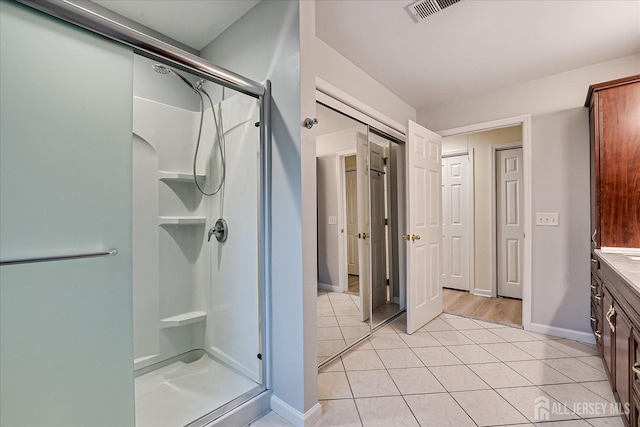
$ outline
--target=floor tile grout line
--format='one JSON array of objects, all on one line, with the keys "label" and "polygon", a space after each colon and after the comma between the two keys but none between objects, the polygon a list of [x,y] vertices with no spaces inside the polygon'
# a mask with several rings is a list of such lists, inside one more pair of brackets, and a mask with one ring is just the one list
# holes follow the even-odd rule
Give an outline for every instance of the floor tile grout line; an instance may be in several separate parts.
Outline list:
[{"label": "floor tile grout line", "polygon": [[[377,357],[382,363],[383,369],[374,369],[377,370],[384,370],[391,379],[394,386],[403,398],[404,401],[407,406],[416,420],[417,418],[406,400],[403,396],[410,395],[422,395],[448,393],[453,398],[452,393],[446,389],[421,358],[416,354],[415,349],[418,348],[427,348],[442,347],[447,349],[448,345],[428,346],[423,346],[421,347],[408,345],[402,338],[401,334],[405,333],[393,327],[393,324],[390,324],[393,333],[387,332],[384,334],[372,334],[371,338],[382,335],[396,335],[400,338],[405,346],[400,349],[410,349],[412,354],[418,359],[423,366],[422,367],[426,368],[440,385],[444,391],[440,392],[422,393],[407,393],[405,394],[401,392],[397,383],[388,371],[393,370],[412,369],[408,367],[390,368],[389,369],[380,356],[379,350],[388,350],[390,349],[377,348],[370,342],[372,348]],[[568,359],[582,357],[598,357],[595,355],[589,354],[585,351],[584,355],[578,356],[572,356],[567,353],[567,357],[539,358],[514,344],[518,342],[545,342],[550,340],[540,339],[534,339],[530,341],[507,341],[503,342],[511,345],[533,358],[529,360],[503,360],[495,356],[479,343],[473,341],[473,345],[477,345],[497,359],[498,361],[475,363],[466,363],[460,360],[461,363],[458,365],[463,365],[470,369],[476,376],[477,374],[468,366],[473,365],[493,364],[500,363],[519,373],[512,368],[506,363],[524,361],[539,361],[552,370],[561,373],[552,366],[544,362],[546,360]],[[601,381],[599,380],[576,381],[569,377],[566,377],[571,381],[569,382],[546,384],[533,384],[525,386],[507,387],[493,387],[481,378],[481,381],[486,384],[489,388],[484,390],[491,390],[510,405],[516,412],[524,416],[528,421],[528,417],[525,416],[498,392],[497,390],[508,388],[514,388],[535,387],[546,394],[549,394],[540,388],[549,385],[556,385],[567,384],[569,385]],[[359,399],[370,398],[365,396],[359,397],[355,397],[348,376],[346,367],[342,361],[344,371],[350,387],[350,391],[353,397],[351,399],[355,401]],[[420,331],[428,333],[433,338],[440,343],[431,333],[433,331],[428,331],[421,327]],[[357,403],[355,402],[361,424],[362,422],[362,418]],[[598,369],[585,362],[581,362],[593,369],[597,370]],[[454,327],[454,331],[462,332],[462,335],[466,336],[463,331]],[[597,396],[607,400],[607,398],[594,392]],[[371,396],[371,398],[380,397],[391,397],[386,395],[384,396]],[[562,402],[558,401],[562,406],[566,408],[566,405]],[[562,353],[562,351],[554,346],[550,346],[552,347]],[[578,415],[580,419],[586,419]],[[486,344],[496,344],[494,343],[483,343]],[[352,349],[352,351],[357,351],[357,349]],[[460,405],[456,399],[456,404]],[[445,365],[448,366],[457,366],[455,365]],[[325,399],[328,400],[336,400],[334,399]],[[457,344],[461,346],[465,344]],[[392,350],[399,348],[391,348]],[[369,372],[373,370],[365,370]],[[467,412],[461,407],[465,413]],[[484,329],[489,330],[489,328],[485,328]],[[570,412],[574,413],[568,409]]]}]

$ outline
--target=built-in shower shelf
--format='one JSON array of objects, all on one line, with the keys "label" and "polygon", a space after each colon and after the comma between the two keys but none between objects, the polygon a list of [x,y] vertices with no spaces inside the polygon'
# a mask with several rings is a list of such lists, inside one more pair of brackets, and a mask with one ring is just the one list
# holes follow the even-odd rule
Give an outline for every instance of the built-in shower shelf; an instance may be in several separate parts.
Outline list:
[{"label": "built-in shower shelf", "polygon": [[206,217],[200,217],[192,216],[194,217],[184,216],[159,216],[159,225],[202,225],[206,223]]},{"label": "built-in shower shelf", "polygon": [[187,325],[203,321],[206,319],[206,313],[201,311],[193,311],[161,319],[160,321],[163,328],[170,327],[175,327]]},{"label": "built-in shower shelf", "polygon": [[[158,179],[162,181],[181,182],[188,182],[193,183],[193,173],[187,173],[168,171],[158,171]],[[196,176],[199,182],[204,182],[206,178],[205,175],[196,174]]]}]

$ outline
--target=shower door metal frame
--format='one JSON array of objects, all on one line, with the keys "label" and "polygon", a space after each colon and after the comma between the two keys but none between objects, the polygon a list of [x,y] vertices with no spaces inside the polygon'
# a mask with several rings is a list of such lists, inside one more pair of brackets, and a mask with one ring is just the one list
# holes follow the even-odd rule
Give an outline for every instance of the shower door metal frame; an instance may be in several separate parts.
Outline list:
[{"label": "shower door metal frame", "polygon": [[270,392],[272,381],[268,360],[270,353],[270,319],[266,307],[270,306],[271,267],[270,254],[271,233],[269,225],[271,220],[270,208],[271,204],[271,124],[270,120],[271,84],[269,80],[262,84],[215,65],[186,50],[189,48],[144,26],[127,19],[95,3],[84,0],[61,0],[53,1],[31,0],[15,0],[20,3],[133,48],[133,52],[182,70],[257,99],[260,107],[260,147],[261,155],[260,168],[259,234],[259,267],[260,275],[258,283],[259,304],[261,324],[261,357],[262,383],[258,385],[258,390],[248,392],[192,422],[189,426],[207,426],[237,407]]}]

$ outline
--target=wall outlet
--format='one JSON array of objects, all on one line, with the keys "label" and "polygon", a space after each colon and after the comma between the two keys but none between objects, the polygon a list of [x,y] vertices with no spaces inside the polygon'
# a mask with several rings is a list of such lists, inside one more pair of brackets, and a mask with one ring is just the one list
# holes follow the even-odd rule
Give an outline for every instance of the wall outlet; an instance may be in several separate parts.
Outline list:
[{"label": "wall outlet", "polygon": [[559,224],[558,217],[558,213],[536,213],[536,226],[558,226]]},{"label": "wall outlet", "polygon": [[328,224],[331,225],[337,225],[337,216],[329,216],[328,219]]}]

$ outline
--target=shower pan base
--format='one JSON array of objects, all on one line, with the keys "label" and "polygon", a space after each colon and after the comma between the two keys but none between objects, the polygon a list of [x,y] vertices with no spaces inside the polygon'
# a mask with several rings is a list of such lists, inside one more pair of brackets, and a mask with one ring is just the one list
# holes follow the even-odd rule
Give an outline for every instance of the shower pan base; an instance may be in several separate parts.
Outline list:
[{"label": "shower pan base", "polygon": [[135,405],[136,427],[179,427],[184,426],[226,404],[239,396],[259,387],[254,381],[216,361],[204,352],[202,356],[195,360],[179,360],[135,378]]}]

